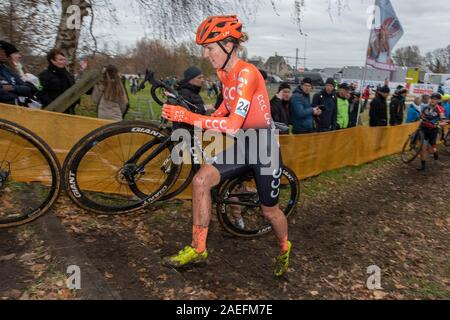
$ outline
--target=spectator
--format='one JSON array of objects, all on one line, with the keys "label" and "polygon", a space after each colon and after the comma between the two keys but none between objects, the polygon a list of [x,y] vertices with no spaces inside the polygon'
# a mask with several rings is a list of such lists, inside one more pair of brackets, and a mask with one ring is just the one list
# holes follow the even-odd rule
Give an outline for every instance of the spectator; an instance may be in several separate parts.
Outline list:
[{"label": "spectator", "polygon": [[443,96],[442,103],[445,113],[445,115],[447,119],[450,119],[450,95],[448,94],[446,94]]},{"label": "spectator", "polygon": [[184,80],[180,81],[179,85],[177,89],[180,95],[190,103],[197,107],[197,111],[191,109],[193,112],[205,115],[207,110],[206,109],[205,104],[200,94],[200,93],[205,81],[205,77],[200,69],[194,66],[190,66],[184,73]]},{"label": "spectator", "polygon": [[310,94],[313,88],[312,84],[312,80],[309,78],[304,78],[302,81],[300,86],[295,89],[292,97],[291,104],[290,120],[293,126],[293,134],[301,134],[310,133],[314,131],[314,116],[320,116],[322,112],[319,107],[313,108],[311,101]]},{"label": "spectator", "polygon": [[387,99],[390,93],[389,87],[383,85],[377,92],[375,97],[372,101],[370,105],[370,126],[373,127],[387,126],[388,122],[387,121]]},{"label": "spectator", "polygon": [[426,94],[423,94],[422,97],[422,104],[427,105],[429,104],[430,100],[430,95]]},{"label": "spectator", "polygon": [[266,84],[268,83],[268,75],[266,71],[261,69],[258,69],[262,76]]},{"label": "spectator", "polygon": [[349,122],[349,100],[351,87],[346,83],[344,83],[339,86],[337,100],[337,129],[344,129],[348,128]]},{"label": "spectator", "polygon": [[136,77],[131,77],[130,84],[130,88],[131,94],[135,95],[137,94],[138,82],[138,78]]},{"label": "spectator", "polygon": [[352,95],[351,99],[349,99],[349,123],[348,128],[352,128],[357,126],[358,118],[358,113],[360,106],[360,102],[361,94],[356,92],[354,92],[350,95]]},{"label": "spectator", "polygon": [[326,80],[325,88],[314,96],[312,106],[319,108],[323,113],[316,119],[317,121],[316,127],[319,132],[326,132],[337,129],[337,97],[336,93],[334,89],[334,79],[330,78]]},{"label": "spectator", "polygon": [[285,82],[280,84],[278,91],[278,93],[274,96],[270,102],[271,104],[271,109],[272,119],[276,122],[285,124],[287,127],[289,124],[290,104],[292,93],[290,85]]},{"label": "spectator", "polygon": [[33,87],[25,83],[14,68],[9,57],[12,51],[16,50],[13,45],[3,41],[0,41],[0,83],[1,87],[0,102],[8,104],[26,105],[25,101],[33,96]]},{"label": "spectator", "polygon": [[[42,90],[39,97],[42,103],[44,108],[49,105],[67,90],[75,84],[74,76],[66,69],[66,58],[62,51],[58,49],[52,49],[47,55],[47,60],[49,64],[48,68],[42,72],[39,76],[40,81],[42,86]],[[75,114],[75,107],[78,103],[78,102],[66,109],[65,113],[70,114]]]},{"label": "spectator", "polygon": [[405,109],[406,109],[405,105],[407,93],[408,92],[406,88],[400,87],[396,91],[391,100],[389,108],[390,108],[390,125],[393,126],[399,125],[403,124],[404,114]]},{"label": "spectator", "polygon": [[362,97],[364,101],[362,109],[362,113],[363,112],[367,109],[367,107],[370,97],[370,86],[368,85],[364,90],[363,96]]},{"label": "spectator", "polygon": [[414,102],[410,105],[408,109],[406,123],[412,123],[417,122],[420,120],[421,110],[422,98],[420,97],[415,97]]},{"label": "spectator", "polygon": [[92,98],[97,105],[98,111],[98,118],[118,121],[122,121],[125,113],[126,113],[129,101],[127,94],[120,78],[118,70],[115,66],[108,65],[103,73],[103,81],[95,86],[92,94]]}]

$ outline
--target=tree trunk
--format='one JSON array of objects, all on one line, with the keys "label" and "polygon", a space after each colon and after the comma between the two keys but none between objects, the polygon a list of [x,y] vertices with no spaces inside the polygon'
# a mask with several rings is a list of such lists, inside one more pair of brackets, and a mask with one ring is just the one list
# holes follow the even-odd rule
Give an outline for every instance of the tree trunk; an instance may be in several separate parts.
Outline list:
[{"label": "tree trunk", "polygon": [[[61,0],[62,9],[60,22],[56,39],[55,48],[60,49],[65,55],[69,63],[68,68],[73,74],[75,72],[76,60],[76,54],[79,42],[83,18],[89,15],[88,9],[90,8],[90,4],[85,0]],[[68,13],[68,8],[73,5],[80,7],[79,28],[74,27],[74,19],[73,12]]]}]

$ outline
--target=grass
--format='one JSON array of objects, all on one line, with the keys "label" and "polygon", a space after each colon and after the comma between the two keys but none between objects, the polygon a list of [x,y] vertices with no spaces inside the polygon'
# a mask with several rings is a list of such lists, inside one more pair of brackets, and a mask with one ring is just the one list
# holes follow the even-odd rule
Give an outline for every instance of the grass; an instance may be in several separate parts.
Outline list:
[{"label": "grass", "polygon": [[395,160],[395,156],[387,156],[376,161],[358,166],[347,167],[326,172],[314,177],[306,179],[302,182],[302,195],[309,197],[313,197],[325,193],[339,184],[345,183],[348,184],[353,180],[355,180],[363,175],[368,170],[381,167]]},{"label": "grass", "polygon": [[438,283],[434,283],[424,279],[420,278],[409,278],[409,284],[413,286],[418,287],[419,293],[426,299],[441,299],[446,300],[450,299],[450,293],[445,287]]}]

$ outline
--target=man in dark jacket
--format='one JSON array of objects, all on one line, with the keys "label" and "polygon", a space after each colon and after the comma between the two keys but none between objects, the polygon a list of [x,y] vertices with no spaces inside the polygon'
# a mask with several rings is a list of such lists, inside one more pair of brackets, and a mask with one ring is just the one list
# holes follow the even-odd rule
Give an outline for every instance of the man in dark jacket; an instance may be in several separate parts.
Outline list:
[{"label": "man in dark jacket", "polygon": [[292,93],[291,92],[291,86],[287,83],[283,82],[285,83],[281,83],[278,89],[278,93],[274,96],[270,102],[271,106],[271,112],[272,118],[275,122],[282,123],[288,126],[289,125],[290,103]]},{"label": "man in dark jacket", "polygon": [[406,89],[402,87],[397,89],[391,100],[390,105],[390,125],[393,126],[399,125],[403,124],[404,114],[404,112],[406,108],[405,101],[406,101],[407,89]]},{"label": "man in dark jacket", "polygon": [[323,112],[320,116],[316,118],[317,128],[318,132],[326,132],[337,129],[337,98],[336,93],[334,89],[334,79],[330,78],[326,82],[324,90],[318,93],[314,96],[312,104],[313,108],[318,108]]},{"label": "man in dark jacket", "polygon": [[206,109],[205,104],[200,94],[202,88],[205,81],[205,77],[200,69],[194,66],[190,66],[184,73],[184,80],[180,81],[179,85],[177,89],[180,95],[185,99],[191,104],[197,107],[197,109],[191,106],[192,111],[200,114],[205,115],[207,110]]},{"label": "man in dark jacket", "polygon": [[314,131],[314,116],[320,116],[322,112],[319,107],[313,108],[311,101],[310,94],[313,88],[312,84],[312,80],[309,78],[304,78],[300,86],[296,88],[292,96],[291,105],[290,120],[293,126],[293,134],[301,134],[310,133]]},{"label": "man in dark jacket", "polygon": [[[64,54],[59,49],[52,49],[47,55],[47,60],[49,64],[48,68],[39,75],[39,78],[42,86],[42,90],[40,93],[39,98],[43,105],[44,109],[67,90],[75,84],[74,76],[66,69],[66,59]],[[75,114],[75,107],[77,102],[66,110],[65,113],[70,114]]]},{"label": "man in dark jacket", "polygon": [[390,93],[390,87],[384,86],[377,91],[376,96],[372,101],[370,105],[370,126],[373,127],[388,126],[387,113],[387,99]]}]

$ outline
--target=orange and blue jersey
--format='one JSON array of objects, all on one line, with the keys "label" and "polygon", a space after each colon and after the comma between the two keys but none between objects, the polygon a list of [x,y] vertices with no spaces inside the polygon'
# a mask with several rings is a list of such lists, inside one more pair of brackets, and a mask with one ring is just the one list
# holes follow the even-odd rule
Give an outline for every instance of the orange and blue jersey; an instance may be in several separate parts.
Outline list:
[{"label": "orange and blue jersey", "polygon": [[234,134],[241,129],[268,129],[272,127],[273,123],[270,108],[270,102],[267,91],[265,82],[260,72],[254,65],[239,60],[228,73],[223,70],[218,70],[218,76],[223,85],[223,96],[224,100],[216,112],[211,117],[199,115],[194,115],[190,122],[196,126],[206,130],[211,129],[225,133]]}]

